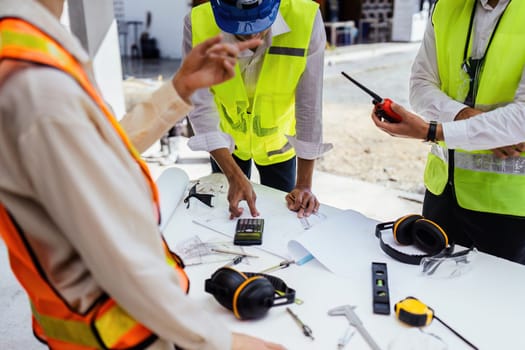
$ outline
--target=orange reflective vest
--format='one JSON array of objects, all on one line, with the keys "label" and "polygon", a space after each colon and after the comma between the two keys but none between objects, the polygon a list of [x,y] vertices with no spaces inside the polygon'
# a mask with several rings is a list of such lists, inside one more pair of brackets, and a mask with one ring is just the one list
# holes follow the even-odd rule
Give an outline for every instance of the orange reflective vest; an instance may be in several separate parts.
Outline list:
[{"label": "orange reflective vest", "polygon": [[[11,267],[15,275],[28,294],[32,308],[34,333],[37,338],[47,344],[52,349],[67,350],[118,349],[142,349],[152,344],[158,338],[155,334],[135,320],[112,299],[105,294],[84,314],[77,313],[69,307],[59,293],[49,284],[38,260],[27,240],[24,232],[6,208],[0,202],[0,234],[7,245]],[[20,19],[6,18],[0,20],[0,86],[15,72],[35,64],[56,68],[70,75],[96,103],[112,125],[140,167],[146,180],[150,186],[156,214],[159,220],[159,203],[157,189],[147,167],[96,89],[91,83],[85,71],[79,62],[56,41],[31,24]],[[189,288],[189,281],[183,269],[184,265],[177,255],[170,251],[167,245],[163,240],[167,261],[179,273],[182,289],[187,292]]]}]

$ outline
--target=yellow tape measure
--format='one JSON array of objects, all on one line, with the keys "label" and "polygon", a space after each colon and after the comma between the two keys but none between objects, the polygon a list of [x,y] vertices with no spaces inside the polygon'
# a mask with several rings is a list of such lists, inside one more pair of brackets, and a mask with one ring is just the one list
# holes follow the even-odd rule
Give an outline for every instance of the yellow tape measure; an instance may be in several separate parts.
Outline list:
[{"label": "yellow tape measure", "polygon": [[451,331],[473,349],[479,349],[459,333],[435,315],[433,309],[429,307],[419,300],[413,297],[406,297],[406,298],[396,303],[394,307],[397,319],[411,326],[418,327],[428,326],[434,318],[435,319]]},{"label": "yellow tape measure", "polygon": [[434,317],[434,310],[423,303],[419,300],[413,297],[408,297],[395,304],[394,309],[396,313],[396,317],[401,321],[411,326],[418,327],[429,325]]}]

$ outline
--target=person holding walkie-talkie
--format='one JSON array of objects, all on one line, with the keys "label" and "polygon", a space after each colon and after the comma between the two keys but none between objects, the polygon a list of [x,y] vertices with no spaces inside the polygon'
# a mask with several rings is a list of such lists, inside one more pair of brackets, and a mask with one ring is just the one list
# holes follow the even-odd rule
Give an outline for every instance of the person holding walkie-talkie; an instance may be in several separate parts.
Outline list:
[{"label": "person holding walkie-talkie", "polygon": [[507,0],[440,0],[435,4],[421,47],[413,64],[410,88],[410,101],[413,107],[425,120],[394,103],[389,107],[403,119],[398,123],[383,122],[372,112],[372,119],[379,128],[392,135],[422,139],[434,143],[428,157],[425,173],[426,192],[423,207],[423,216],[438,223],[455,243],[465,246],[473,246],[484,252],[525,264],[525,46],[518,43],[517,38],[524,38],[525,1]]}]

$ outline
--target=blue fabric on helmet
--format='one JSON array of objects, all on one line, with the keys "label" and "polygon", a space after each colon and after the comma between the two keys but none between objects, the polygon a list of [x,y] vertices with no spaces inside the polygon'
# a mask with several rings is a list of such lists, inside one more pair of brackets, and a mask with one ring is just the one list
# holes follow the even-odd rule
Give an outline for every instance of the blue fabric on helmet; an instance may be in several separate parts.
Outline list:
[{"label": "blue fabric on helmet", "polygon": [[261,0],[257,1],[243,0],[210,0],[216,22],[220,29],[225,32],[238,35],[248,35],[258,33],[264,31],[272,25],[276,18],[279,10],[280,0]]}]

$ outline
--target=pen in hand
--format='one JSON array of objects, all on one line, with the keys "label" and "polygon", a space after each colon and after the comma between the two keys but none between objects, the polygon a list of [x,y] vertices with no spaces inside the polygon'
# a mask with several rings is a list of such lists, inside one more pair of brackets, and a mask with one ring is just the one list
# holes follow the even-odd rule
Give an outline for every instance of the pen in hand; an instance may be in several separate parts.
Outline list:
[{"label": "pen in hand", "polygon": [[292,311],[289,307],[286,307],[286,311],[290,314],[296,323],[302,330],[304,335],[314,340],[314,338],[312,334],[312,330],[300,320],[298,316],[294,313]]}]

